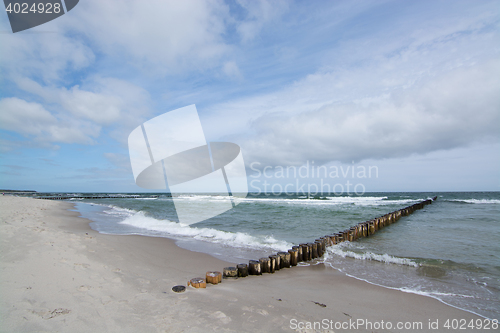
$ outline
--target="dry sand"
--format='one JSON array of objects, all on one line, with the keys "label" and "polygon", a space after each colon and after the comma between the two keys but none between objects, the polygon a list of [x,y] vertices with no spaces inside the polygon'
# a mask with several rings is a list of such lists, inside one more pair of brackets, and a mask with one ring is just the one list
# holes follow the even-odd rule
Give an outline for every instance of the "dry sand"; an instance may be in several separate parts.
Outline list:
[{"label": "dry sand", "polygon": [[[385,331],[400,332],[413,331],[395,328],[398,322],[422,322],[422,329],[412,330],[418,332],[451,332],[441,327],[447,319],[481,319],[476,315],[451,307],[431,298],[379,287],[354,279],[323,265],[283,269],[275,273],[224,281],[220,284],[202,289],[187,288],[184,293],[174,293],[170,288],[195,277],[204,277],[205,272],[211,270],[222,271],[223,267],[235,265],[217,259],[209,255],[181,249],[170,239],[139,236],[121,236],[100,234],[90,229],[88,220],[81,218],[70,203],[8,196],[2,196],[0,200],[1,278],[0,331],[5,332],[281,332],[330,332]],[[391,322],[392,330],[377,329],[364,326],[335,329],[335,323],[347,325],[358,320],[369,321],[374,325]],[[439,321],[439,330],[429,330],[429,322]],[[315,322],[322,324],[313,329],[306,329]]]}]

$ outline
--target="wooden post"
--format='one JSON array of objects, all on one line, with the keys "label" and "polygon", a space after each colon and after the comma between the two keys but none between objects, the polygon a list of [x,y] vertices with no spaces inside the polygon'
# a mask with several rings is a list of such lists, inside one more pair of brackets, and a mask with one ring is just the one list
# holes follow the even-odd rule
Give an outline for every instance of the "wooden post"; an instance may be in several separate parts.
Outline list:
[{"label": "wooden post", "polygon": [[223,277],[228,278],[237,278],[238,274],[238,269],[235,267],[225,267],[223,270]]},{"label": "wooden post", "polygon": [[290,265],[293,266],[297,266],[298,260],[298,249],[290,249],[292,250],[288,250],[288,251],[290,255]]},{"label": "wooden post", "polygon": [[300,246],[302,249],[302,261],[309,261],[309,249],[308,244],[300,244]]},{"label": "wooden post", "polygon": [[291,248],[297,250],[297,262],[301,262],[303,261],[302,256],[302,247],[300,246],[294,246]]},{"label": "wooden post", "polygon": [[361,234],[362,229],[361,229],[359,224],[357,224],[357,225],[353,227],[355,231],[355,239],[360,239],[358,238],[362,237],[362,232]]},{"label": "wooden post", "polygon": [[222,276],[221,272],[215,271],[211,272],[211,271],[207,272],[206,273],[206,283],[210,283],[215,285],[221,282],[222,280]]},{"label": "wooden post", "polygon": [[290,263],[291,257],[290,253],[286,252],[285,253],[285,258],[284,267],[286,268],[290,268]]},{"label": "wooden post", "polygon": [[312,247],[311,255],[311,259],[314,259],[318,257],[317,244],[315,243],[310,243]]},{"label": "wooden post", "polygon": [[358,223],[357,230],[358,228],[357,234],[358,232],[358,238],[364,237],[363,232],[363,226],[361,222],[359,225]]},{"label": "wooden post", "polygon": [[278,254],[280,257],[281,264],[281,268],[289,268],[290,266],[290,254],[287,252],[278,252]]},{"label": "wooden post", "polygon": [[316,245],[317,249],[318,257],[321,257],[322,255],[322,244],[320,239],[316,239],[314,242]]},{"label": "wooden post", "polygon": [[315,240],[315,242],[317,250],[318,257],[322,257],[323,253],[322,244],[321,240]]},{"label": "wooden post", "polygon": [[348,238],[350,242],[353,242],[354,240],[354,232],[351,228],[351,230],[349,230],[349,233]]},{"label": "wooden post", "polygon": [[261,267],[262,274],[263,273],[270,273],[270,258],[266,257],[262,257],[264,258],[260,258],[259,260]]},{"label": "wooden post", "polygon": [[373,223],[370,223],[369,226],[370,231],[370,235],[373,235],[375,232],[375,227]]},{"label": "wooden post", "polygon": [[283,269],[284,267],[285,256],[284,258],[285,253],[283,252],[278,252],[277,254],[280,258],[280,269]]},{"label": "wooden post", "polygon": [[328,246],[329,238],[327,237],[322,237],[320,238],[322,242],[322,252],[325,253],[326,251],[326,247]]},{"label": "wooden post", "polygon": [[274,258],[275,262],[275,269],[276,271],[281,269],[281,260],[280,256],[276,254],[277,255],[272,255],[268,257],[273,258]]},{"label": "wooden post", "polygon": [[190,285],[194,287],[195,288],[206,288],[206,283],[204,279],[202,278],[194,278],[190,280]]},{"label": "wooden post", "polygon": [[275,272],[276,262],[275,256],[271,255],[270,257],[269,255],[270,263],[270,269],[269,273],[273,273]]},{"label": "wooden post", "polygon": [[249,274],[252,275],[262,275],[262,273],[260,261],[252,260],[250,260],[249,263]]},{"label": "wooden post", "polygon": [[238,277],[247,277],[249,275],[248,272],[248,265],[243,263],[244,264],[239,264],[237,265],[238,273]]},{"label": "wooden post", "polygon": [[323,238],[320,238],[321,245],[322,249],[322,254],[323,256],[326,251],[326,247],[327,241],[326,239],[322,237]]}]

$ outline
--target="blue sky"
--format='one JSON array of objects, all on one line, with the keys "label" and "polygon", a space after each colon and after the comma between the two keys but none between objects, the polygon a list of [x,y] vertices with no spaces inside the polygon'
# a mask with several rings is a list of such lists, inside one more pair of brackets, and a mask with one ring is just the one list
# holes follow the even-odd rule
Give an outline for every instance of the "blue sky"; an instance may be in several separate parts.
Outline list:
[{"label": "blue sky", "polygon": [[[379,176],[370,178],[342,176],[327,181],[344,184],[347,180],[362,184],[366,191],[491,191],[500,190],[500,74],[499,5],[495,1],[156,1],[82,0],[72,11],[55,20],[27,31],[11,34],[6,12],[0,18],[0,188],[46,191],[97,191],[134,192],[143,190],[135,185],[128,155],[127,139],[130,132],[145,121],[165,112],[196,103],[207,141],[232,141],[241,147],[250,180],[261,180],[250,166],[269,167],[300,167],[308,163],[339,168],[377,166]],[[296,180],[271,177],[268,182],[284,185]],[[314,183],[319,179],[301,180]]]}]

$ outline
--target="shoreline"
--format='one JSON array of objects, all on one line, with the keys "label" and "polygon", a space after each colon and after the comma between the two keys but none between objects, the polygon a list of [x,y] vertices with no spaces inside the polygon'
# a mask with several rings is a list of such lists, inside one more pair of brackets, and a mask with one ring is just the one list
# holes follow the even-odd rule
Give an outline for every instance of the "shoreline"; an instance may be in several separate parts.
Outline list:
[{"label": "shoreline", "polygon": [[[188,287],[185,293],[176,294],[170,289],[177,284],[186,285],[187,280],[196,277],[204,277],[205,272],[211,270],[222,271],[223,267],[234,265],[204,253],[194,252],[178,247],[174,240],[162,237],[127,236],[100,234],[89,227],[91,221],[83,218],[74,210],[73,203],[4,196],[0,201],[2,221],[1,236],[4,241],[2,245],[2,322],[7,331],[78,331],[85,332],[90,330],[159,332],[168,331],[200,332],[223,329],[232,332],[244,331],[285,332],[294,331],[292,321],[299,323],[323,322],[324,318],[336,323],[362,319],[373,322],[422,322],[424,327],[417,332],[436,331],[427,327],[429,321],[439,320],[440,325],[448,319],[484,320],[479,315],[451,306],[436,298],[376,285],[345,274],[323,264],[281,270],[275,273],[235,280],[225,280],[219,285],[210,285],[204,290]],[[329,331],[353,331],[333,328]],[[358,327],[357,331],[372,331]]]}]

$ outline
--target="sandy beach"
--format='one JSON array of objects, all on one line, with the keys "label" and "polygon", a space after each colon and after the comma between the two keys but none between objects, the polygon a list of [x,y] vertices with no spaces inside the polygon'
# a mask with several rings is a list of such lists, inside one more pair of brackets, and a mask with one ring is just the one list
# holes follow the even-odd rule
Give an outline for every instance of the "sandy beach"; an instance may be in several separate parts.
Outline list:
[{"label": "sandy beach", "polygon": [[[195,277],[204,277],[206,271],[221,271],[225,267],[237,264],[224,262],[206,254],[193,252],[177,247],[171,239],[140,236],[123,236],[99,234],[88,226],[89,221],[80,217],[71,203],[7,196],[0,197],[1,280],[1,332],[288,332],[382,332],[419,332],[454,331],[442,328],[446,321],[454,319],[483,320],[478,316],[449,306],[435,299],[376,286],[355,279],[322,264],[281,270],[276,273],[224,281],[218,285],[208,285],[206,289],[187,288],[184,293],[175,293],[170,289],[175,285],[185,285],[188,280]],[[438,329],[429,328],[429,323],[438,324]]]}]

